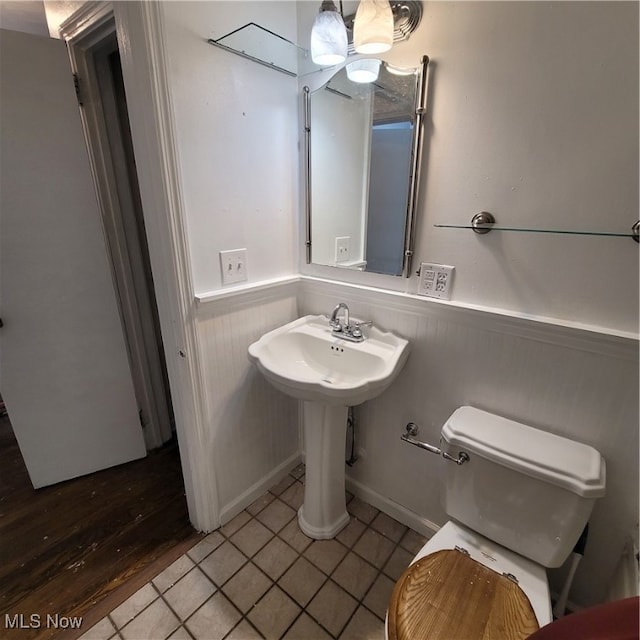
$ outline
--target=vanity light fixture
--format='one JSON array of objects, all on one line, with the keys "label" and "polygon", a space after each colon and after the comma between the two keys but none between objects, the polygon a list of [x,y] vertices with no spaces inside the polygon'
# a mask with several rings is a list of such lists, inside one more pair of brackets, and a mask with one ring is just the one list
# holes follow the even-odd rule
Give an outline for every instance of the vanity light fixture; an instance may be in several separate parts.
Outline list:
[{"label": "vanity light fixture", "polygon": [[350,63],[346,67],[347,76],[350,81],[358,83],[368,83],[375,82],[378,78],[381,62],[379,59],[371,58],[363,58]]},{"label": "vanity light fixture", "polygon": [[314,21],[311,33],[311,54],[312,60],[315,64],[331,66],[339,64],[345,61],[347,57],[348,41],[346,28],[342,17],[333,0],[323,0],[320,10]]},{"label": "vanity light fixture", "polygon": [[366,54],[377,54],[387,51],[392,47],[394,39],[394,18],[391,6],[388,0],[361,0],[356,12],[353,29],[354,48],[357,53]]}]

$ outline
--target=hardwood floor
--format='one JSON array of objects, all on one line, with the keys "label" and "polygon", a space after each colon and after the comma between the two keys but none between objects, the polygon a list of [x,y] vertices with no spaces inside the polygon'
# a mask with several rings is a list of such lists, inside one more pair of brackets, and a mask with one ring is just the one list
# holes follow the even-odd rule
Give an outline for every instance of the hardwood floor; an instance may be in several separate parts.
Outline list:
[{"label": "hardwood floor", "polygon": [[[177,445],[171,444],[150,453],[146,458],[52,486],[33,490],[8,418],[3,416],[0,420],[0,636],[5,639],[27,640],[51,638],[60,635],[60,631],[46,625],[47,614],[69,617],[82,615],[84,619],[79,635],[101,616],[103,609],[113,607],[138,588],[139,583],[148,580],[201,538],[189,523]],[[40,624],[31,629],[32,615],[39,615]],[[24,628],[11,628],[18,624]]]}]

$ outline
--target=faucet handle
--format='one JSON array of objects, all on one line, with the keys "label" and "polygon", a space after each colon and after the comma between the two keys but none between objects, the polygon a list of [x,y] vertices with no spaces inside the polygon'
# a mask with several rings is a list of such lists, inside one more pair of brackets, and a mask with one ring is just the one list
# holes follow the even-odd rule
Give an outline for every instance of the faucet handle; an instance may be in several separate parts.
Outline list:
[{"label": "faucet handle", "polygon": [[338,319],[334,319],[330,314],[322,314],[324,318],[326,318],[329,322],[329,327],[334,331],[341,331],[342,329],[342,325]]}]

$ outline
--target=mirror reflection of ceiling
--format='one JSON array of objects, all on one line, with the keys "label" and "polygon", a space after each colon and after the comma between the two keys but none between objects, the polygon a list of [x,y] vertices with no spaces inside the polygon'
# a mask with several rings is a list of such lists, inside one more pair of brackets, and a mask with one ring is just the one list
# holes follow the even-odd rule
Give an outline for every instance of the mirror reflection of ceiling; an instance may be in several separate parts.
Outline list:
[{"label": "mirror reflection of ceiling", "polygon": [[343,96],[347,99],[365,99],[374,91],[373,122],[377,124],[401,120],[406,121],[408,114],[414,114],[414,105],[416,81],[416,74],[400,75],[389,72],[384,62],[380,68],[379,78],[375,82],[361,84],[350,81],[344,68],[334,75],[332,79],[325,85],[325,89]]}]

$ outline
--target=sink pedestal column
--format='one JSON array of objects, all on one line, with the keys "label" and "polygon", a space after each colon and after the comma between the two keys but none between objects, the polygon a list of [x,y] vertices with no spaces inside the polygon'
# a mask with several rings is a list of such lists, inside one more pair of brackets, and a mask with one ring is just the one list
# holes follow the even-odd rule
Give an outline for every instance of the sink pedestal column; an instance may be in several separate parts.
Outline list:
[{"label": "sink pedestal column", "polygon": [[315,539],[324,539],[333,538],[350,520],[346,509],[345,488],[345,448],[348,408],[344,406],[333,406],[318,402],[303,401],[304,434],[306,458],[305,485],[304,502],[298,512],[298,520],[301,530],[308,536]]}]

